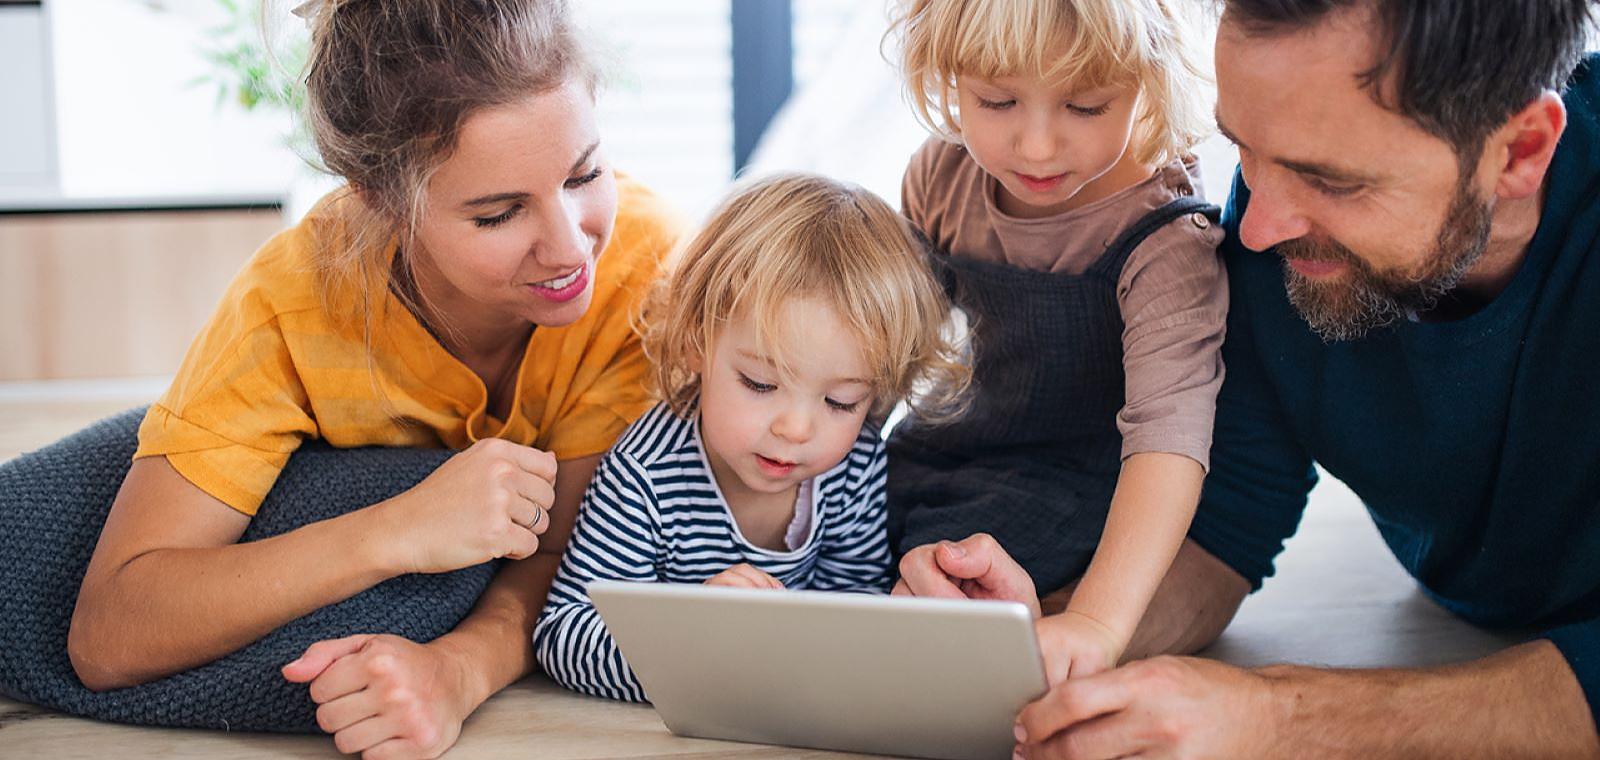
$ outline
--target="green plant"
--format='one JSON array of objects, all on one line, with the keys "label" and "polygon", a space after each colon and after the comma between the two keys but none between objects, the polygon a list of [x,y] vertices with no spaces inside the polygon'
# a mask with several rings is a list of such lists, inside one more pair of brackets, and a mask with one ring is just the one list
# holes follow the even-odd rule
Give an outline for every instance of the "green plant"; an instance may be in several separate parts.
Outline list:
[{"label": "green plant", "polygon": [[196,79],[195,84],[216,86],[218,106],[231,100],[247,111],[261,107],[299,114],[304,98],[304,88],[298,77],[304,66],[309,48],[308,37],[302,33],[271,34],[274,30],[261,12],[261,0],[215,0],[226,16],[224,21],[208,29],[208,41],[200,50],[201,56],[215,68]]}]

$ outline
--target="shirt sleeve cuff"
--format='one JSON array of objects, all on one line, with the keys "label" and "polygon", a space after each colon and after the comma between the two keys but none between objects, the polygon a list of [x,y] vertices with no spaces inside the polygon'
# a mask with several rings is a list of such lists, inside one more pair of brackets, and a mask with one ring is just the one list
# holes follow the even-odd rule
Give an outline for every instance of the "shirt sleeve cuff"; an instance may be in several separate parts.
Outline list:
[{"label": "shirt sleeve cuff", "polygon": [[1558,649],[1568,662],[1582,689],[1590,709],[1591,719],[1600,713],[1597,709],[1600,704],[1600,618],[1564,626],[1548,632],[1546,636]]}]

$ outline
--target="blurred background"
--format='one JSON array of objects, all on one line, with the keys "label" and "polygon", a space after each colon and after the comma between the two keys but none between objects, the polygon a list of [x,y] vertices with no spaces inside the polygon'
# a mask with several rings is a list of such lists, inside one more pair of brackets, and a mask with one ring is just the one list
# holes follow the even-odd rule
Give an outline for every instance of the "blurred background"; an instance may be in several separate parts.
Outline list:
[{"label": "blurred background", "polygon": [[[295,220],[338,181],[318,174],[303,159],[308,149],[296,135],[283,68],[304,53],[305,25],[288,12],[299,0],[273,3],[266,18],[273,56],[267,53],[257,0],[0,0],[0,401],[81,396],[151,400],[158,395],[233,274],[267,237]],[[855,180],[898,205],[900,172],[926,134],[912,119],[895,73],[880,51],[888,10],[882,0],[574,0],[573,7],[603,52],[610,77],[600,101],[601,128],[614,164],[660,191],[691,218],[701,217],[740,172],[803,169]],[[1223,198],[1235,159],[1225,144],[1215,139],[1202,148],[1209,196]]]}]

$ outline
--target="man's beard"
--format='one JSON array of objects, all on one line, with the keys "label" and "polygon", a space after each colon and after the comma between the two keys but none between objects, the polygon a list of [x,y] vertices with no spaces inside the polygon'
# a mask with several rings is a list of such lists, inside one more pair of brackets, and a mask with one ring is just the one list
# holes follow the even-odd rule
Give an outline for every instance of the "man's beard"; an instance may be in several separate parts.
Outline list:
[{"label": "man's beard", "polygon": [[[1493,212],[1489,202],[1479,199],[1465,181],[1459,185],[1446,218],[1437,235],[1433,247],[1417,272],[1378,272],[1344,246],[1332,241],[1318,242],[1303,238],[1280,243],[1275,249],[1284,259],[1284,279],[1290,302],[1315,331],[1327,342],[1356,340],[1376,329],[1434,308],[1442,297],[1456,288],[1463,276],[1477,263],[1488,243]],[[1344,263],[1348,272],[1336,282],[1317,282],[1289,267],[1288,259]]]}]

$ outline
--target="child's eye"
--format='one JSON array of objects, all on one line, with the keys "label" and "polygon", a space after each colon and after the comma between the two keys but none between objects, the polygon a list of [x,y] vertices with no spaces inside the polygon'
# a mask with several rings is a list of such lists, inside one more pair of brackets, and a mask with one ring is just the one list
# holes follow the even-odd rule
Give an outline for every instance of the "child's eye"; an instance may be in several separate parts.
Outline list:
[{"label": "child's eye", "polygon": [[843,403],[830,398],[825,398],[825,402],[829,407],[835,411],[847,413],[853,413],[859,407],[862,402],[860,401],[849,403]]},{"label": "child's eye", "polygon": [[1004,110],[1014,105],[1016,101],[1012,99],[1000,101],[991,100],[979,97],[977,100],[981,108],[996,110]]},{"label": "child's eye", "polygon": [[758,382],[743,374],[739,373],[740,382],[751,391],[760,394],[768,393],[776,389],[776,385],[763,383]]},{"label": "child's eye", "polygon": [[1109,111],[1110,102],[1098,106],[1092,107],[1086,107],[1068,103],[1067,106],[1068,110],[1078,115],[1091,117],[1103,115]]},{"label": "child's eye", "polygon": [[479,228],[495,228],[508,221],[516,215],[521,209],[521,205],[515,205],[500,214],[490,217],[482,217],[474,218],[474,224]]},{"label": "child's eye", "polygon": [[603,169],[597,166],[586,174],[579,177],[568,179],[565,183],[566,189],[574,189],[590,183],[599,178],[603,173]]}]

